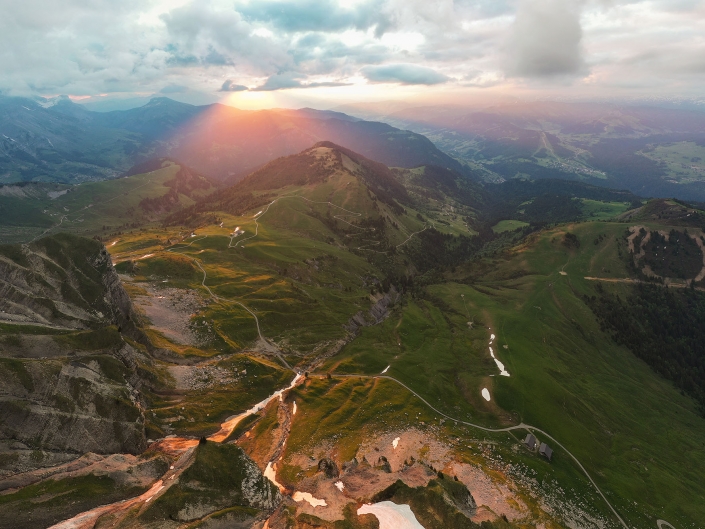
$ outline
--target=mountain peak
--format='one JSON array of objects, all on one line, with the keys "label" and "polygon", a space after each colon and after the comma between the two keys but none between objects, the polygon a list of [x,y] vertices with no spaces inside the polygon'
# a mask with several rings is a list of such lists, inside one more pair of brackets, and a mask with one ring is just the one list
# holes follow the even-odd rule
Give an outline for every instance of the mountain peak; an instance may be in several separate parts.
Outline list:
[{"label": "mountain peak", "polygon": [[388,203],[394,208],[400,208],[396,202],[403,203],[409,199],[406,189],[398,182],[393,173],[386,165],[371,160],[351,150],[329,141],[324,140],[316,143],[311,147],[297,154],[276,159],[251,174],[239,183],[235,185],[233,189],[245,191],[280,189],[289,186],[315,186],[325,182],[336,175],[349,174],[357,178],[383,201]]},{"label": "mountain peak", "polygon": [[180,102],[164,96],[160,96],[151,98],[149,102],[141,108],[162,107],[169,106],[173,107],[177,106],[186,107],[190,107],[194,106],[189,104]]},{"label": "mountain peak", "polygon": [[341,151],[345,149],[345,148],[332,142],[327,140],[323,140],[316,143],[309,149],[307,149],[307,151],[323,147]]}]

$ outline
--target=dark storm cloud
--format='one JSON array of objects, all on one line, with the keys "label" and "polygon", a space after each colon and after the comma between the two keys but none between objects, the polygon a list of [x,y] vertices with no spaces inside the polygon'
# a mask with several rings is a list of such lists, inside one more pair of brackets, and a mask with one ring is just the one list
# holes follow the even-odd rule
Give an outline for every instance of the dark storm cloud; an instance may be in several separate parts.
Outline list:
[{"label": "dark storm cloud", "polygon": [[237,84],[231,80],[226,80],[222,85],[219,91],[224,92],[237,92],[244,91],[248,90],[248,87],[243,85]]},{"label": "dark storm cloud", "polygon": [[434,85],[444,83],[448,81],[448,77],[430,68],[411,64],[389,64],[391,65],[372,66],[364,67],[361,71],[365,78],[372,82],[383,83],[397,83],[409,85]]},{"label": "dark storm cloud", "polygon": [[517,11],[515,20],[511,28],[507,48],[506,71],[509,76],[530,77],[543,77],[581,74],[585,65],[581,43],[583,34],[580,22],[580,3],[575,0],[522,0]]}]

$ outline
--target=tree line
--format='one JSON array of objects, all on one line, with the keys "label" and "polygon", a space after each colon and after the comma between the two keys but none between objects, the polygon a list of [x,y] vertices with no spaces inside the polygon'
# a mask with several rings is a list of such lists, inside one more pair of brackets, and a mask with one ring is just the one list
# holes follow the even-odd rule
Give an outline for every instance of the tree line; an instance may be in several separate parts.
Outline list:
[{"label": "tree line", "polygon": [[692,289],[671,289],[649,284],[640,284],[634,287],[626,299],[607,292],[599,283],[596,287],[597,295],[584,297],[597,317],[603,330],[612,336],[615,342],[626,347],[645,362],[655,371],[675,384],[684,394],[688,394],[698,402],[701,414],[705,417],[705,325],[705,293]]}]

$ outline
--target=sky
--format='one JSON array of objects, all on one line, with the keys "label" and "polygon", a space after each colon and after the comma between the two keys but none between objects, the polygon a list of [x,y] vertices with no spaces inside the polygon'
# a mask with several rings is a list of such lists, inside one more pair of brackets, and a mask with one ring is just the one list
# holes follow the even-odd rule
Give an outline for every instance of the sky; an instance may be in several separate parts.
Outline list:
[{"label": "sky", "polygon": [[609,98],[698,98],[705,83],[705,0],[198,0],[0,0],[0,94],[51,97],[64,94],[82,103],[147,98],[160,95],[198,104],[220,101],[245,108],[310,105],[324,108],[346,103],[382,100],[456,102],[493,97],[600,99]]}]

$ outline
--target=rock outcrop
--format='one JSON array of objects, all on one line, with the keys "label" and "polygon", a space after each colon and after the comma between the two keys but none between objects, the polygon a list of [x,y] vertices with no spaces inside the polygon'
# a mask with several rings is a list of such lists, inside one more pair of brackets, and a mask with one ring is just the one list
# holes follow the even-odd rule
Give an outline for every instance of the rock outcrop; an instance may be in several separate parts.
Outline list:
[{"label": "rock outcrop", "polygon": [[[88,452],[103,454],[119,452],[137,454],[145,449],[144,417],[136,390],[127,381],[134,373],[120,361],[110,354],[90,354],[79,358],[29,359],[0,359],[0,384],[3,389],[0,399],[0,438],[18,441],[29,450],[82,454]],[[135,352],[127,343],[118,352],[125,357],[134,357]]]},{"label": "rock outcrop", "polygon": [[318,471],[324,473],[325,477],[330,479],[339,477],[340,473],[335,461],[328,458],[324,458],[319,461],[318,466]]},{"label": "rock outcrop", "polygon": [[235,507],[245,507],[259,511],[258,515],[251,515],[250,526],[256,519],[272,512],[281,503],[281,496],[277,487],[263,476],[256,464],[250,459],[240,447],[234,444],[223,445],[210,442],[198,445],[194,463],[182,473],[178,481],[152,503],[140,516],[141,523],[150,523],[165,520],[176,520],[182,522],[200,520],[216,512]]},{"label": "rock outcrop", "polygon": [[122,286],[105,247],[99,242],[65,233],[59,233],[26,245],[0,245],[0,320],[21,324],[33,324],[74,329],[93,329],[108,325],[115,325],[135,335],[135,339],[141,338],[134,322],[134,311],[128,295]]},{"label": "rock outcrop", "polygon": [[389,309],[393,304],[397,302],[400,296],[399,292],[392,285],[388,292],[379,296],[367,313],[360,311],[351,318],[344,326],[345,329],[354,334],[362,327],[375,325],[386,319],[389,313]]},{"label": "rock outcrop", "polygon": [[135,342],[151,347],[150,342],[136,324],[133,306],[112,264],[110,256],[102,244],[94,240],[61,233],[24,245],[0,245],[0,321],[7,324],[0,332],[0,475],[10,475],[61,462],[88,452],[100,454],[121,453],[139,454],[146,449],[145,422],[139,391],[142,385],[140,365],[151,361]]}]

